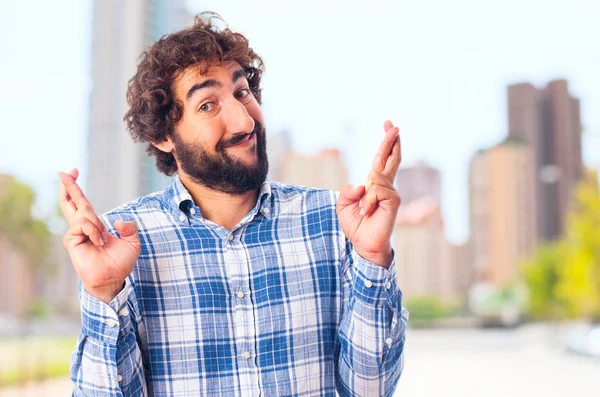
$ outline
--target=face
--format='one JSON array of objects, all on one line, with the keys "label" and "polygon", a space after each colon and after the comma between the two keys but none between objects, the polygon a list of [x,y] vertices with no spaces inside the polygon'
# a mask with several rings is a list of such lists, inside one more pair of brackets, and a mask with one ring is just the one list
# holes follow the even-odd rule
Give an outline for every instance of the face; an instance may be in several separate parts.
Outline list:
[{"label": "face", "polygon": [[197,183],[215,190],[235,195],[258,189],[265,179],[268,171],[268,162],[266,154],[266,139],[261,108],[251,92],[243,70],[236,62],[229,62],[219,66],[212,65],[205,74],[200,75],[198,67],[190,67],[176,79],[173,84],[176,97],[183,105],[183,114],[172,136],[164,142],[155,145],[160,149],[173,154],[178,164],[178,173],[184,173]]}]

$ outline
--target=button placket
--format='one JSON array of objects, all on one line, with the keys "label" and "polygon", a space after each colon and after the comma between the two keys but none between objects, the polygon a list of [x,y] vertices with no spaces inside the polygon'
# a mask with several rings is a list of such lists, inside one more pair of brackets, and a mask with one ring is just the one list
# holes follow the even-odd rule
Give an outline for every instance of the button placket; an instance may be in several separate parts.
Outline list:
[{"label": "button placket", "polygon": [[[256,355],[256,336],[254,312],[252,302],[249,298],[251,291],[250,270],[248,254],[241,238],[233,233],[226,236],[225,245],[225,255],[226,265],[231,278],[232,303],[234,312],[233,321],[233,326],[235,339],[234,343],[237,357],[240,367],[246,369],[248,377],[246,381],[254,388],[259,388],[259,382],[258,369],[255,361]],[[243,234],[243,227],[237,233]]]}]

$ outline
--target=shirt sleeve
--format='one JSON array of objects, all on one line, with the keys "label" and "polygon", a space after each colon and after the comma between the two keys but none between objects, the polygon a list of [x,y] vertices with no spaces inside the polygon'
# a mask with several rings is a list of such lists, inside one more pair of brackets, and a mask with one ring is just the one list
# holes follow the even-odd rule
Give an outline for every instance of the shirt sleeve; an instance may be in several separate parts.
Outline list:
[{"label": "shirt sleeve", "polygon": [[84,396],[147,396],[140,344],[138,334],[141,323],[139,315],[136,311],[135,292],[128,277],[123,289],[108,305],[87,293],[79,280],[82,326],[80,336],[72,355],[71,368],[71,378],[74,383],[73,397]]},{"label": "shirt sleeve", "polygon": [[388,270],[364,259],[352,249],[348,242],[347,255],[342,259],[343,313],[338,338],[340,349],[337,361],[337,388],[341,396],[392,396],[404,365],[404,356],[405,332],[408,320],[408,311],[402,307],[402,292],[397,288],[395,256]]}]

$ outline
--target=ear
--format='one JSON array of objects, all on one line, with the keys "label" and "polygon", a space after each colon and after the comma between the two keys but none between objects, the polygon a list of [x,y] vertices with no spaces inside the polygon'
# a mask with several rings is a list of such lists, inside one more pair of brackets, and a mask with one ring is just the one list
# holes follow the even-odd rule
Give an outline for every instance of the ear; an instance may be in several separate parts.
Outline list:
[{"label": "ear", "polygon": [[167,136],[165,140],[161,142],[152,142],[152,145],[159,149],[160,150],[166,153],[172,153],[174,150],[174,145],[170,136]]}]

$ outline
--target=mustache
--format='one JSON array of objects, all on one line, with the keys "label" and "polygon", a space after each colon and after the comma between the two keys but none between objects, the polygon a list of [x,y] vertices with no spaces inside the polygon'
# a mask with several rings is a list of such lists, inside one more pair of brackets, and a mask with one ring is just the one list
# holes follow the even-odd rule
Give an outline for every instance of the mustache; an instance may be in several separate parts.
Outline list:
[{"label": "mustache", "polygon": [[217,145],[217,150],[221,151],[223,149],[227,147],[235,145],[244,140],[247,139],[249,135],[256,134],[260,133],[263,129],[263,125],[255,120],[255,125],[253,130],[249,133],[242,134],[238,134],[226,141],[220,141]]}]

